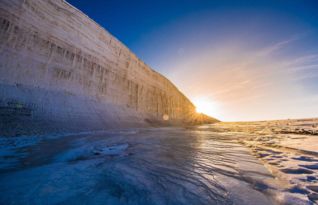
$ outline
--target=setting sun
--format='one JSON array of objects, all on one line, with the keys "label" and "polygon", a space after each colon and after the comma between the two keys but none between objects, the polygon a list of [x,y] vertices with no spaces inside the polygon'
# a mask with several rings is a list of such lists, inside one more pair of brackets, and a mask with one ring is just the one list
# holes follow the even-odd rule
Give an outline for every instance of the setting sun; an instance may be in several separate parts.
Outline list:
[{"label": "setting sun", "polygon": [[193,101],[196,108],[196,112],[199,113],[201,113],[212,116],[216,114],[217,108],[216,104],[207,99],[200,98]]}]

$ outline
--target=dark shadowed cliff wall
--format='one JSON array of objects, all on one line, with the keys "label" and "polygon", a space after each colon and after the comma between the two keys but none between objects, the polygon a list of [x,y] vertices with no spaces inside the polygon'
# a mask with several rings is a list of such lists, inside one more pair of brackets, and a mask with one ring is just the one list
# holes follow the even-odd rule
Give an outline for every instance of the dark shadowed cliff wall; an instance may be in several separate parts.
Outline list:
[{"label": "dark shadowed cliff wall", "polygon": [[105,30],[78,10],[62,0],[0,0],[0,7],[0,135],[11,135],[63,131],[73,131],[96,130],[112,128],[141,127],[156,125],[169,125],[210,122],[215,120],[195,113],[195,109],[191,102],[167,79],[150,68],[140,60],[125,46]]}]

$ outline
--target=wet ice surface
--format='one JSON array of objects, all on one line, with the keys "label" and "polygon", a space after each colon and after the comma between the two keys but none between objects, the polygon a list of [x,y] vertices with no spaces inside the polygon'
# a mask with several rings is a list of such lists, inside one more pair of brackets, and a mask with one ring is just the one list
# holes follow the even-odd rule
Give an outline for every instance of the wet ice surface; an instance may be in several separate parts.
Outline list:
[{"label": "wet ice surface", "polygon": [[[10,166],[0,168],[0,204],[143,204],[192,204],[196,205],[205,204],[273,204],[270,194],[272,187],[266,182],[273,178],[259,161],[251,155],[248,149],[239,144],[229,136],[212,132],[202,126],[200,129],[168,128],[138,129],[63,137],[36,142],[31,146],[18,147],[11,157],[16,163]],[[3,157],[0,161],[6,161]]]}]

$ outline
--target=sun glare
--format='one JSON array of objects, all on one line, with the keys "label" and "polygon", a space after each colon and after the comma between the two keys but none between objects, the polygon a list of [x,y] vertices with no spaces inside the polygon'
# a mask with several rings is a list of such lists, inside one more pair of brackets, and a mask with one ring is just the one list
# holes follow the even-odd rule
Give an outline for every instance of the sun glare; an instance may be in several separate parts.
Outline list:
[{"label": "sun glare", "polygon": [[196,112],[198,113],[207,114],[205,115],[215,116],[217,108],[216,109],[216,105],[215,103],[210,101],[211,100],[203,99],[198,99],[193,101],[196,108]]}]

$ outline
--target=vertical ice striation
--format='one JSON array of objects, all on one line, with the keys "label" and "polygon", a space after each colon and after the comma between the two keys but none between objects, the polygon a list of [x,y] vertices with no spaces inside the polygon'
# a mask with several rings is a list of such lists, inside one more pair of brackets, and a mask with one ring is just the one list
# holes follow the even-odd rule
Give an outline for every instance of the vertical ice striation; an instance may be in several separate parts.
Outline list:
[{"label": "vertical ice striation", "polygon": [[[11,135],[60,131],[73,131],[96,130],[114,127],[140,127],[154,125],[184,124],[191,123],[211,122],[215,120],[196,113],[193,105],[170,81],[150,68],[133,54],[129,49],[87,16],[63,0],[0,0],[0,135]],[[164,120],[162,116],[168,116],[168,120]]]}]

